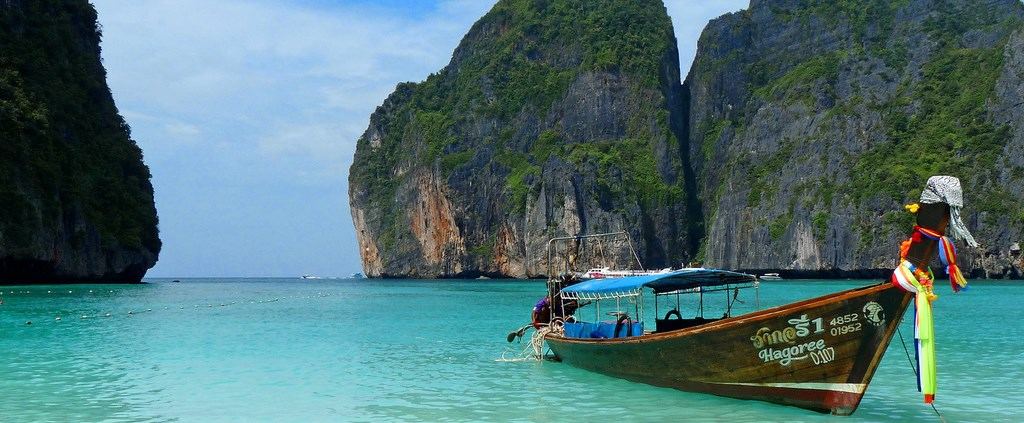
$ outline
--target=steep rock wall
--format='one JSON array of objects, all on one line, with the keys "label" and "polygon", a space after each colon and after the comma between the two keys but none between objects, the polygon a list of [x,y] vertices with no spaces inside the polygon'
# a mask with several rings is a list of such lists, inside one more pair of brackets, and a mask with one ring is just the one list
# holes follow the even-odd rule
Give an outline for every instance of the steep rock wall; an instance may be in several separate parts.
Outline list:
[{"label": "steep rock wall", "polygon": [[[450,65],[420,84],[402,83],[373,115],[366,133],[360,138],[350,174],[350,204],[367,276],[410,276],[414,277],[535,276],[546,273],[545,245],[550,237],[627,229],[639,244],[639,253],[648,265],[677,265],[690,254],[689,227],[697,224],[686,217],[686,149],[680,137],[683,104],[676,46],[670,21],[660,1],[502,0],[470,30],[454,53]],[[623,252],[610,262],[629,263]]]},{"label": "steep rock wall", "polygon": [[142,153],[130,137],[128,126],[116,109],[105,80],[106,75],[100,60],[100,35],[93,7],[86,0],[53,2],[34,0],[11,0],[0,2],[0,283],[105,281],[110,282],[138,282],[157,259],[161,247],[149,170],[142,161]]},{"label": "steep rock wall", "polygon": [[[628,229],[648,267],[677,265],[694,257],[712,266],[806,277],[882,276],[895,266],[896,249],[914,219],[901,208],[918,197],[927,176],[950,173],[965,182],[967,222],[984,248],[961,250],[961,262],[974,276],[1018,277],[1024,264],[1017,245],[1024,239],[1024,53],[1024,6],[1017,0],[753,0],[748,9],[712,20],[699,38],[697,56],[684,83],[680,84],[672,29],[661,2],[503,0],[471,28],[446,68],[420,84],[401,84],[373,115],[368,129],[360,140],[350,175],[350,199],[366,272],[370,276],[536,276],[546,273],[545,242],[551,237]],[[621,254],[610,261],[624,265],[629,259]]]},{"label": "steep rock wall", "polygon": [[709,228],[702,252],[709,264],[728,268],[781,270],[804,276],[847,276],[884,274],[895,265],[895,249],[910,227],[910,216],[902,211],[902,204],[915,200],[929,174],[958,175],[965,184],[968,223],[985,248],[979,251],[964,250],[964,262],[979,273],[1004,276],[1018,271],[1010,266],[1009,245],[1022,237],[1022,192],[1020,90],[1020,29],[1024,20],[1024,8],[1018,0],[976,1],[957,0],[853,1],[752,1],[749,9],[713,20],[701,36],[697,57],[685,85],[690,95],[689,138]]}]

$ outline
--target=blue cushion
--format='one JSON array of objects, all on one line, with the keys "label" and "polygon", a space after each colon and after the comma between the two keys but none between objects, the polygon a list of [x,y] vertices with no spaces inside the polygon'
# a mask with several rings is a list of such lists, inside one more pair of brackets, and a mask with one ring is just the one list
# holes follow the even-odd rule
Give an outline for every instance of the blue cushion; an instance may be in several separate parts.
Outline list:
[{"label": "blue cushion", "polygon": [[[565,323],[563,328],[565,337],[570,338],[589,338],[593,339],[608,338],[615,338],[615,332],[616,322],[606,322],[597,323],[585,322],[581,322]],[[639,336],[643,334],[643,324],[640,322],[633,322],[631,332],[633,336]],[[619,331],[619,338],[626,337],[630,332],[628,325],[624,325]]]}]

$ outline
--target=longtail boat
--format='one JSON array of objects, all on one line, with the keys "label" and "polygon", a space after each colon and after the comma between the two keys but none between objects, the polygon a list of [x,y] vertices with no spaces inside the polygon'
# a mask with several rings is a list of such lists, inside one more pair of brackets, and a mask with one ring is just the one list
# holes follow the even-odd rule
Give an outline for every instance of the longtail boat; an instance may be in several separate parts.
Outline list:
[{"label": "longtail boat", "polygon": [[[927,350],[931,340],[930,301],[934,300],[931,283],[924,271],[940,246],[953,282],[954,289],[965,284],[955,263],[955,251],[945,234],[951,215],[965,232],[957,212],[962,204],[957,190],[955,199],[945,197],[912,207],[917,219],[914,235],[901,246],[901,264],[889,281],[735,316],[727,309],[722,318],[703,318],[703,296],[719,290],[735,299],[741,290],[757,289],[760,281],[753,275],[717,269],[686,268],[670,272],[641,276],[580,281],[563,275],[548,280],[547,324],[538,332],[552,352],[553,359],[587,370],[642,383],[728,397],[766,401],[840,415],[851,415],[857,408],[911,300],[918,308],[916,338],[920,356],[921,382],[927,403],[934,397],[934,350]],[[654,328],[645,327],[643,295],[653,290],[656,316],[661,316],[657,298],[685,294],[701,296],[699,315],[691,319],[682,319],[678,306],[656,320]],[[601,321],[601,304],[614,319]],[[582,321],[583,315],[596,316],[593,322]]]}]

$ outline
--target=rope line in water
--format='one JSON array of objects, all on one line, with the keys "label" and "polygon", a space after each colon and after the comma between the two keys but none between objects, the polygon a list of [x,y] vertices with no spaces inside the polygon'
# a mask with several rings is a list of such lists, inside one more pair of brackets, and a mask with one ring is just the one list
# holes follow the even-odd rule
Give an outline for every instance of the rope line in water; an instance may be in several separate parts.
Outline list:
[{"label": "rope line in water", "polygon": [[[239,302],[235,301],[218,303],[219,304],[208,304],[204,307],[198,304],[194,305],[192,309],[199,310],[207,308],[212,308],[216,306],[225,307],[236,305],[253,304],[262,304],[278,302],[285,299],[312,299],[325,298],[334,295],[330,293],[317,292],[316,295],[302,296],[293,296],[275,297],[271,299],[267,299],[244,301]],[[106,318],[118,316],[133,316],[153,312],[153,309],[149,308],[137,311],[133,308],[125,312],[114,313],[110,312],[92,315],[84,314],[80,316],[79,320]],[[12,299],[11,295],[20,294],[32,294],[32,290],[14,291],[8,291],[9,296],[3,297],[4,292],[0,289],[0,305],[11,305],[9,301],[6,303],[3,301]],[[58,324],[67,316],[59,313],[54,313],[55,317],[51,320],[43,317],[41,321],[49,321]],[[27,320],[23,326],[31,326],[36,322],[33,320]],[[186,306],[178,306],[178,310],[185,310]],[[170,310],[172,306],[164,306],[163,310]],[[46,294],[53,294],[53,290],[48,290]],[[94,293],[94,290],[88,290],[88,293]],[[70,294],[74,292],[70,290],[66,292]],[[115,293],[112,289],[107,293]],[[57,292],[58,295],[64,292]]]},{"label": "rope line in water", "polygon": [[[909,352],[902,334],[900,326],[898,324],[897,328],[901,341],[910,365],[910,367],[916,378],[919,375],[918,370],[914,364],[913,360],[910,356]],[[902,325],[902,319],[901,322]]]},{"label": "rope line in water", "polygon": [[[913,358],[911,358],[903,336],[901,330],[900,326],[904,320],[902,318],[900,322],[897,326],[897,330],[901,340],[901,343],[905,351],[909,363],[912,371],[915,375],[915,377],[919,377],[919,370],[915,367]],[[930,403],[931,407],[941,422],[946,423],[944,416],[938,411],[934,404],[935,403]]]}]

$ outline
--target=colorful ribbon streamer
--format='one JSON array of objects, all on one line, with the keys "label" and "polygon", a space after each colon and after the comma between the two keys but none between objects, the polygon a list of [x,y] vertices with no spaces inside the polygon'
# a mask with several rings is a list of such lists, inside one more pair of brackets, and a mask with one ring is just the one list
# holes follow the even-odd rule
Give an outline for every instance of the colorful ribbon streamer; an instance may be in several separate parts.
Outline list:
[{"label": "colorful ribbon streamer", "polygon": [[901,262],[895,270],[891,279],[892,284],[908,292],[915,294],[915,343],[918,361],[918,388],[924,395],[924,403],[933,403],[936,390],[936,372],[934,326],[931,304],[937,297],[933,290],[934,275],[928,270],[919,269],[906,259],[912,244],[922,241],[925,237],[940,242],[939,256],[949,275],[952,288],[955,293],[966,288],[967,282],[956,263],[956,250],[951,240],[939,232],[915,225],[913,235],[901,244],[900,249]]},{"label": "colorful ribbon streamer", "polygon": [[929,278],[929,275],[918,269],[908,261],[903,260],[894,272],[892,279],[893,284],[907,291],[915,294],[915,345],[917,350],[918,366],[918,388],[924,395],[924,403],[933,403],[937,386],[936,379],[936,372],[934,326],[931,304],[937,297],[932,290],[932,282]]},{"label": "colorful ribbon streamer", "polygon": [[[939,250],[939,256],[940,260],[945,267],[950,279],[950,283],[954,293],[967,288],[967,280],[963,275],[957,264],[957,258],[956,249],[951,239],[935,231],[925,228],[919,226],[915,226],[915,231],[930,239],[938,241],[940,245]],[[903,254],[902,258],[906,258]]]}]

